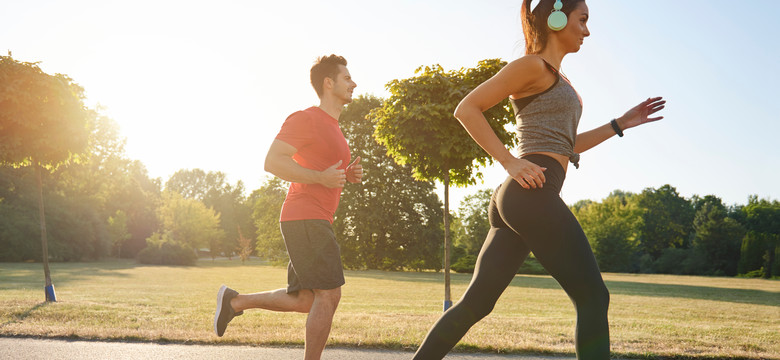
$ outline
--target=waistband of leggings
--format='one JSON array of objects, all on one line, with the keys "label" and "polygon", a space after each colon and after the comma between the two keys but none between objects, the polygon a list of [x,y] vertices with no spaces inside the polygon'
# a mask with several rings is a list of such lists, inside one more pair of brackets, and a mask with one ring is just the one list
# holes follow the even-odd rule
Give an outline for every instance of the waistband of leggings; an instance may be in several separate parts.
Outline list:
[{"label": "waistband of leggings", "polygon": [[546,180],[544,188],[552,187],[556,189],[559,193],[564,183],[566,173],[560,163],[555,159],[549,156],[541,154],[530,154],[522,156],[522,159],[527,160],[539,166],[547,169],[544,174]]}]

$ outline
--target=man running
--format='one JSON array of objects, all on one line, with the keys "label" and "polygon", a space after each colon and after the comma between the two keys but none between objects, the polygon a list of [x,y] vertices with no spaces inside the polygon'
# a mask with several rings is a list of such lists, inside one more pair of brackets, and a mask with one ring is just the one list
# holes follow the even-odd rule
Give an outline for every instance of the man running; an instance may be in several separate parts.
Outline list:
[{"label": "man running", "polygon": [[280,216],[281,230],[290,260],[288,267],[288,288],[243,295],[223,285],[219,288],[214,325],[216,335],[222,336],[229,322],[245,310],[256,308],[274,311],[308,313],[305,343],[305,359],[320,359],[330,332],[333,317],[341,296],[341,287],[345,282],[339,249],[332,226],[333,219],[345,181],[356,183],[361,181],[363,174],[359,156],[350,164],[351,152],[337,121],[344,106],[352,101],[352,94],[356,85],[346,67],[347,61],[341,56],[332,55],[319,58],[311,69],[311,82],[320,99],[320,105],[296,112],[286,119],[270,148],[265,160],[265,170],[291,183]]}]

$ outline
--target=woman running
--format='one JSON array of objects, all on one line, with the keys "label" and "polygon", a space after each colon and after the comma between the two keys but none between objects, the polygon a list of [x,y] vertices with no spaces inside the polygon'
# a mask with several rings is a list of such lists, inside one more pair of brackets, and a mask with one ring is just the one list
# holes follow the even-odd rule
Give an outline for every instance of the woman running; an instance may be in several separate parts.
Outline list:
[{"label": "woman running", "polygon": [[[585,37],[590,35],[587,25],[589,12],[584,0],[541,0],[532,8],[530,0],[524,0],[521,12],[527,55],[510,63],[464,98],[455,111],[455,116],[478,144],[505,168],[509,176],[494,192],[489,208],[489,219],[491,227],[477,260],[472,280],[463,297],[434,324],[413,359],[442,359],[475,323],[490,313],[499,297],[514,277],[530,251],[564,289],[576,308],[577,322],[575,345],[578,359],[608,359],[610,354],[607,312],[609,300],[609,294],[587,239],[577,220],[559,196],[569,161],[578,166],[579,154],[615,135],[622,136],[626,130],[664,117],[648,117],[664,108],[665,101],[660,97],[650,98],[618,117],[595,129],[578,134],[577,129],[582,109],[581,99],[568,80],[560,71],[563,56],[579,51]],[[492,130],[482,113],[508,97],[514,109],[519,141],[518,158],[511,154]]]}]

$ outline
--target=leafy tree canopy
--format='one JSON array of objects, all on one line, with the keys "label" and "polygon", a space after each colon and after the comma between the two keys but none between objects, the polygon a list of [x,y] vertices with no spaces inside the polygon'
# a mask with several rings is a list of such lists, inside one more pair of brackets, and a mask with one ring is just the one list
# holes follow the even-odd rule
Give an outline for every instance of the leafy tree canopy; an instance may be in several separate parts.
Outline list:
[{"label": "leafy tree canopy", "polygon": [[214,210],[205,206],[202,202],[192,199],[186,199],[177,193],[165,191],[162,196],[162,203],[158,211],[158,215],[164,231],[169,234],[172,240],[189,245],[192,249],[196,249],[208,246],[213,239],[225,236],[220,228],[220,217]]},{"label": "leafy tree canopy", "polygon": [[50,75],[43,72],[36,63],[20,62],[12,58],[10,52],[8,56],[0,56],[0,163],[6,163],[17,166],[23,166],[35,163],[50,167],[54,167],[72,159],[86,148],[94,113],[86,109],[83,103],[83,89],[68,77],[62,74]]},{"label": "leafy tree canopy", "polygon": [[[429,180],[444,180],[447,172],[453,184],[463,186],[475,184],[475,178],[482,178],[481,172],[475,170],[475,165],[482,166],[492,163],[492,158],[477,145],[453,115],[460,100],[477,86],[497,73],[506,63],[498,59],[481,60],[475,68],[446,71],[439,65],[420,67],[415,71],[416,77],[392,81],[386,85],[392,96],[380,107],[374,110],[369,116],[377,122],[375,137],[380,143],[386,146],[390,155],[401,164],[408,164],[414,171],[415,178]],[[508,146],[514,146],[517,142],[514,132],[505,130],[505,126],[514,121],[511,109],[506,99],[485,112],[485,116],[501,141]]]}]

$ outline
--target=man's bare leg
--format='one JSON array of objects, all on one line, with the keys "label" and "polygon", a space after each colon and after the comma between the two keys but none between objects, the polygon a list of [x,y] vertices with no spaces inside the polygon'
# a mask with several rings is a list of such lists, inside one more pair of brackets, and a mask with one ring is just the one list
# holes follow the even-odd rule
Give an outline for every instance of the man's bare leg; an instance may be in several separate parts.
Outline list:
[{"label": "man's bare leg", "polygon": [[305,289],[294,293],[288,294],[284,288],[280,289],[252,294],[240,294],[231,300],[230,304],[236,312],[245,310],[258,308],[272,311],[308,313],[315,299],[315,296],[312,290]]},{"label": "man's bare leg", "polygon": [[341,289],[339,288],[327,290],[314,290],[314,300],[311,306],[307,320],[306,327],[305,352],[305,360],[319,360],[327,342],[331,328],[333,317],[341,297]]}]

